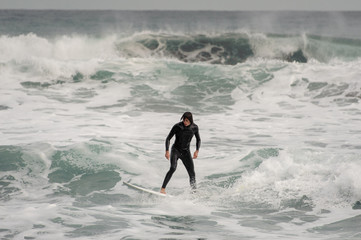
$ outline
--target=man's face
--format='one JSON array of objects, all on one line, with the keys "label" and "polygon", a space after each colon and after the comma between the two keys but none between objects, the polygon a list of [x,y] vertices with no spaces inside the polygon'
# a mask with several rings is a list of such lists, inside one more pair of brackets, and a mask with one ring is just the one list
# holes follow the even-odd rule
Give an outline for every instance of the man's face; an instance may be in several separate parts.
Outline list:
[{"label": "man's face", "polygon": [[190,125],[190,121],[186,118],[184,118],[183,121],[183,123],[186,127]]}]

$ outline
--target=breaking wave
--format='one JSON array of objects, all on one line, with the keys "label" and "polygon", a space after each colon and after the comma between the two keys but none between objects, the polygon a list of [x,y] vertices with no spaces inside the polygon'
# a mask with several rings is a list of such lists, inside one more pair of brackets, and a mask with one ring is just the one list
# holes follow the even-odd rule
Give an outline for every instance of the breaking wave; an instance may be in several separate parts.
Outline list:
[{"label": "breaking wave", "polygon": [[120,37],[116,35],[109,35],[99,38],[81,35],[63,36],[51,39],[38,36],[32,33],[26,35],[12,36],[0,35],[0,44],[1,62],[29,60],[35,58],[43,58],[61,60],[101,59],[118,58],[166,58],[177,59],[184,62],[204,62],[214,64],[234,65],[254,58],[275,59],[283,61],[305,63],[312,59],[321,62],[328,62],[335,59],[340,59],[346,61],[351,61],[361,57],[361,41],[353,39],[324,37],[315,35],[289,35],[254,33],[227,33],[215,35],[197,34],[193,35],[160,33],[147,33],[143,32],[127,37]]}]

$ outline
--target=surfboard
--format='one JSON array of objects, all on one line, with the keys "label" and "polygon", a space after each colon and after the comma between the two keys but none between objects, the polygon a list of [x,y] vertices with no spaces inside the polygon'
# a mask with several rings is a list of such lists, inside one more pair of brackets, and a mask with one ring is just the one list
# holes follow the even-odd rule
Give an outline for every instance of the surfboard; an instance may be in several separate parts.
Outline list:
[{"label": "surfboard", "polygon": [[122,182],[129,187],[142,192],[147,193],[158,196],[163,197],[172,197],[168,194],[163,194],[159,192],[158,192],[148,189],[138,186],[132,184],[127,182]]}]

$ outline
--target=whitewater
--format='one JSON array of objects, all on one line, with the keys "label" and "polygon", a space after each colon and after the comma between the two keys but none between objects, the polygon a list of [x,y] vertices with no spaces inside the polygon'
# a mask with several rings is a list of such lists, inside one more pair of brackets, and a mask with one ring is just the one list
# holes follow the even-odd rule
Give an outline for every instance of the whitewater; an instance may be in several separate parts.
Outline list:
[{"label": "whitewater", "polygon": [[[361,239],[361,107],[361,49],[360,12],[248,12],[86,11],[42,11],[0,10],[0,239],[272,239]],[[187,173],[181,161],[166,189],[173,198],[163,198],[135,191],[122,183],[127,182],[159,192],[170,163],[164,158],[166,136],[185,111],[191,111],[199,128],[202,142],[198,158],[194,160],[198,189],[195,194],[190,191]],[[190,150],[195,151],[195,138]]]}]

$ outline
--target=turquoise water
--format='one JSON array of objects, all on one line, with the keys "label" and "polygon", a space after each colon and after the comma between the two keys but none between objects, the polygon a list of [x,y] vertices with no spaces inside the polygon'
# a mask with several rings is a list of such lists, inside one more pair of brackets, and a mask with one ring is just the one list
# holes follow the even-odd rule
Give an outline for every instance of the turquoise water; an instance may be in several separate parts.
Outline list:
[{"label": "turquoise water", "polygon": [[[281,239],[360,239],[360,203],[361,198],[360,175],[361,92],[360,75],[361,38],[358,24],[361,18],[360,12],[130,12],[105,11],[0,11],[0,182],[0,235],[2,239]],[[135,191],[124,185],[125,181],[158,191],[170,164],[164,157],[164,141],[169,131],[185,111],[193,112],[202,140],[199,158],[195,160],[198,192],[191,195],[186,171],[181,162],[166,190],[175,198],[159,198]]]}]

